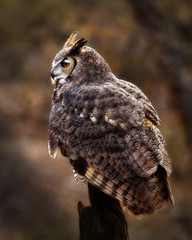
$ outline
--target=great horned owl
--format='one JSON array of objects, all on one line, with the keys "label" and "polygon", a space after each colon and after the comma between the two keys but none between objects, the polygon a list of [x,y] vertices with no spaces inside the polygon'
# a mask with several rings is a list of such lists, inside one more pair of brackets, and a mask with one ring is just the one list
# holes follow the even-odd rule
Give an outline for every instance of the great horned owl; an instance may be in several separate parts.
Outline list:
[{"label": "great horned owl", "polygon": [[112,72],[109,66],[103,58],[92,48],[85,45],[87,41],[83,38],[76,41],[76,33],[73,33],[66,42],[62,50],[57,53],[52,63],[51,78],[54,89],[52,97],[52,105],[49,124],[49,154],[55,158],[58,146],[64,156],[68,158],[76,174],[85,178],[91,183],[107,194],[117,199],[125,205],[130,211],[136,215],[141,214],[151,214],[157,209],[161,208],[164,202],[172,202],[172,196],[168,184],[167,177],[171,172],[171,163],[165,148],[165,142],[158,128],[160,120],[154,108],[148,99],[139,88],[129,82],[118,79]]}]

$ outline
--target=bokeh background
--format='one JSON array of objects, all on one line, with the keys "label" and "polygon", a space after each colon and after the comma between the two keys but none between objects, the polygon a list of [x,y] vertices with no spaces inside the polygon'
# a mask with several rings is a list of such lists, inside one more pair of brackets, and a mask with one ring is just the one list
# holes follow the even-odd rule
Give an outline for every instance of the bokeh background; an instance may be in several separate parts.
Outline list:
[{"label": "bokeh background", "polygon": [[88,44],[96,49],[107,61],[116,75],[120,78],[128,80],[139,86],[149,98],[157,110],[162,121],[161,130],[167,142],[167,148],[173,163],[173,172],[170,178],[172,189],[175,199],[175,210],[165,208],[152,217],[143,217],[139,219],[125,213],[128,220],[130,238],[136,240],[148,239],[165,240],[192,240],[192,111],[192,0],[97,0],[35,0],[31,1],[23,0],[0,0],[0,128],[0,240],[51,240],[78,239],[79,234],[78,225],[77,202],[81,201],[88,205],[87,188],[75,182],[69,163],[60,155],[54,160],[50,158],[47,151],[48,123],[51,101],[52,87],[50,81],[50,71],[51,63],[55,55],[62,47],[71,32],[75,30],[79,32],[79,36],[89,40]]}]

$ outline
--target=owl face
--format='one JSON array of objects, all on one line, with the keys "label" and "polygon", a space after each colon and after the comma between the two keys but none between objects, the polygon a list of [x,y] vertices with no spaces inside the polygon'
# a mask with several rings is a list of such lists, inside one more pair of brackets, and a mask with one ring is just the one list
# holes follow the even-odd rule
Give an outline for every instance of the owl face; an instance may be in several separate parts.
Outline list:
[{"label": "owl face", "polygon": [[109,74],[111,71],[108,65],[105,61],[93,48],[85,46],[83,45],[87,42],[84,38],[74,42],[76,35],[74,32],[70,37],[66,43],[61,51],[59,51],[52,63],[51,77],[52,85],[59,86],[72,83],[82,84],[83,83],[94,82],[98,81],[100,82],[107,79]]},{"label": "owl face", "polygon": [[67,77],[70,75],[74,68],[76,64],[76,59],[69,56],[68,57],[64,57],[64,59],[56,63],[54,61],[52,65],[53,69],[51,73],[51,78],[53,85],[62,84],[66,83]]}]

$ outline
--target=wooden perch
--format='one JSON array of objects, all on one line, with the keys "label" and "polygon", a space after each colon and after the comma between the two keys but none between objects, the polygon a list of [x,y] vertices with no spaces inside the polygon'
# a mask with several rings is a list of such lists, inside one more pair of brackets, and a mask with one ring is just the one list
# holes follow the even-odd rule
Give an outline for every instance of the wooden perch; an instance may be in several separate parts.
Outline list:
[{"label": "wooden perch", "polygon": [[107,195],[99,190],[99,189],[88,183],[89,198],[90,200],[91,206],[85,207],[83,205],[80,201],[78,204],[79,220],[80,236],[80,240],[129,240],[127,224],[122,211],[119,201]]}]

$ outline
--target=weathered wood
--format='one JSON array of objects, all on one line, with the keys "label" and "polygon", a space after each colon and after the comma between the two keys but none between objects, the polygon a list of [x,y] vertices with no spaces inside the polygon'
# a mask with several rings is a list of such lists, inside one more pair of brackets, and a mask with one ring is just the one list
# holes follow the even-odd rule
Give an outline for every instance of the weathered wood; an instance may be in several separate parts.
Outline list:
[{"label": "weathered wood", "polygon": [[127,224],[122,211],[119,201],[109,196],[102,192],[97,188],[90,184],[88,184],[89,197],[91,205],[85,208],[81,202],[78,203],[79,221],[80,235],[80,240],[129,240],[128,233],[128,229]]}]

